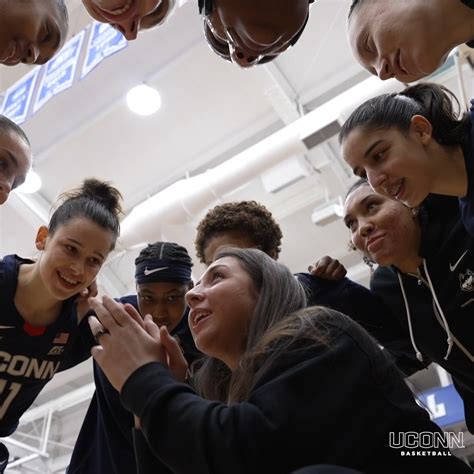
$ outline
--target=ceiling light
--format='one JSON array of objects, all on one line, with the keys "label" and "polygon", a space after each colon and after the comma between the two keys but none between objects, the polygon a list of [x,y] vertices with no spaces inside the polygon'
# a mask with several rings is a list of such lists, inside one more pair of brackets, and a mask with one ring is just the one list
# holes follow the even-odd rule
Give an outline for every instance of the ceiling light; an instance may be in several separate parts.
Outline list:
[{"label": "ceiling light", "polygon": [[131,89],[127,94],[126,99],[128,107],[135,113],[142,116],[147,116],[157,112],[161,106],[161,98],[159,92],[155,89],[145,84],[142,84]]},{"label": "ceiling light", "polygon": [[42,182],[40,177],[34,170],[30,170],[27,175],[24,183],[16,189],[19,192],[27,194],[31,194],[37,192],[42,187]]}]

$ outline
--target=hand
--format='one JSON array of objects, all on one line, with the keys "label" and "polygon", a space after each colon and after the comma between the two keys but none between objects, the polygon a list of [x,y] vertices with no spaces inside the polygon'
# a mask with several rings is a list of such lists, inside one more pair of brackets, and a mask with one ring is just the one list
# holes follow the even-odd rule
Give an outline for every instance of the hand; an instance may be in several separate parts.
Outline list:
[{"label": "hand", "polygon": [[167,365],[168,363],[166,351],[159,338],[160,331],[152,336],[144,329],[144,323],[140,315],[133,306],[120,304],[109,297],[104,296],[101,303],[98,298],[89,298],[89,304],[98,317],[90,316],[89,321],[93,334],[97,334],[99,323],[103,328],[97,337],[100,345],[93,347],[91,351],[92,355],[106,375],[111,384],[119,391],[132,373],[142,366],[150,362],[161,362]]},{"label": "hand", "polygon": [[313,276],[318,277],[324,279],[336,281],[342,280],[345,276],[347,272],[345,268],[339,261],[328,256],[324,256],[313,265],[309,266],[308,270]]},{"label": "hand", "polygon": [[80,323],[83,318],[90,310],[89,301],[88,303],[88,298],[97,296],[98,292],[98,288],[95,279],[87,288],[83,289],[77,298],[76,301],[78,323]]},{"label": "hand", "polygon": [[159,327],[154,323],[152,318],[150,315],[146,315],[144,321],[145,329],[150,336],[161,341],[162,346],[166,352],[166,358],[168,367],[176,379],[182,382],[186,380],[188,365],[181,348],[175,338],[170,335],[166,326]]}]

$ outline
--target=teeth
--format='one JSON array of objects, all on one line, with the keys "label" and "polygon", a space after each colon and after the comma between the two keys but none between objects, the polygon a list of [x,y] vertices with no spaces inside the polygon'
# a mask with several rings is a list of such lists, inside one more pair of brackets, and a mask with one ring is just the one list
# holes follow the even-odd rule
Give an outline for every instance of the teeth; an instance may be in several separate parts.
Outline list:
[{"label": "teeth", "polygon": [[133,1],[134,0],[128,0],[126,4],[122,7],[117,9],[111,10],[110,10],[103,8],[101,9],[111,14],[116,15],[120,15],[126,12],[131,8]]},{"label": "teeth", "polygon": [[209,312],[201,312],[203,313],[198,313],[195,318],[195,323],[197,323],[202,319],[210,314]]},{"label": "teeth", "polygon": [[76,281],[69,279],[60,273],[59,272],[60,277],[68,283],[72,285],[76,285],[80,282]]},{"label": "teeth", "polygon": [[396,199],[401,189],[403,182],[403,180],[400,180],[398,184],[395,189],[393,189],[391,194],[392,194]]}]

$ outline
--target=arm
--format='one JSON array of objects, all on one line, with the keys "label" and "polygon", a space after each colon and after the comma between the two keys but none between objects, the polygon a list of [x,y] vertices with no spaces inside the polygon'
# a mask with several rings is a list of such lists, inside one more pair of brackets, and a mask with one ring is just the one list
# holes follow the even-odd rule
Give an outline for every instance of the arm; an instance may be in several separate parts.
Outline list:
[{"label": "arm", "polygon": [[[189,387],[175,381],[165,366],[159,363],[150,363],[140,368],[129,377],[121,391],[123,405],[140,417],[144,434],[153,450],[173,472],[213,473],[270,472],[289,472],[299,465],[323,463],[335,459],[348,466],[364,465],[368,461],[377,445],[385,443],[388,429],[398,423],[402,413],[427,421],[427,415],[418,408],[394,367],[381,353],[375,344],[370,344],[369,351],[379,353],[377,361],[358,347],[349,336],[342,335],[325,346],[297,351],[287,355],[268,371],[247,402],[229,405],[202,399]],[[339,428],[347,419],[351,420],[351,432],[342,433]],[[394,393],[395,404],[380,389],[381,385]],[[350,445],[359,439],[366,440],[355,449]]]}]

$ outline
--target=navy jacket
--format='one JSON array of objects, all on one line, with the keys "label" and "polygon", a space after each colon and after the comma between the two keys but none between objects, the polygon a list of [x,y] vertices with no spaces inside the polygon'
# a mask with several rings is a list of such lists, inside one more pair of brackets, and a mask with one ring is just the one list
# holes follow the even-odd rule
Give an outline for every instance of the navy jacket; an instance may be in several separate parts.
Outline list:
[{"label": "navy jacket", "polygon": [[82,352],[74,352],[74,335],[79,330],[74,296],[63,303],[60,315],[56,321],[45,328],[43,334],[31,335],[32,331],[25,330],[25,321],[17,310],[14,302],[20,264],[33,263],[33,261],[9,254],[0,261],[0,437],[5,437],[14,432],[22,415],[32,404],[42,389],[57,371],[67,369],[89,357]]},{"label": "navy jacket", "polygon": [[[466,423],[470,431],[474,433],[474,323],[473,319],[474,303],[474,237],[465,230],[456,205],[455,198],[436,196],[430,196],[422,207],[422,245],[419,254],[426,260],[426,271],[423,264],[414,275],[400,273],[395,267],[377,269],[372,277],[371,286],[372,290],[382,297],[391,308],[396,319],[406,330],[405,340],[400,341],[400,346],[405,346],[407,356],[416,354],[408,333],[408,311],[410,314],[414,343],[423,356],[424,364],[433,361],[445,368],[453,377],[454,383],[464,402]],[[453,340],[453,345],[449,358],[445,359],[448,347],[447,340],[447,329],[435,301],[435,296],[439,303]],[[404,301],[401,284],[406,293],[407,305]],[[413,366],[411,372],[416,371],[416,366]],[[384,345],[384,338],[379,339]]]},{"label": "navy jacket", "polygon": [[[119,394],[113,387],[98,365],[94,362],[94,379],[96,388],[76,442],[67,472],[69,474],[133,474],[137,471],[132,431],[134,426],[134,421],[132,413],[125,409],[120,401]],[[187,323],[187,311],[177,328],[173,331],[173,335],[178,337],[188,363],[192,363],[200,354],[195,347]],[[96,343],[89,331],[84,331],[80,344],[89,350]],[[120,298],[119,302],[132,304],[138,311],[137,295],[132,295]]]}]

